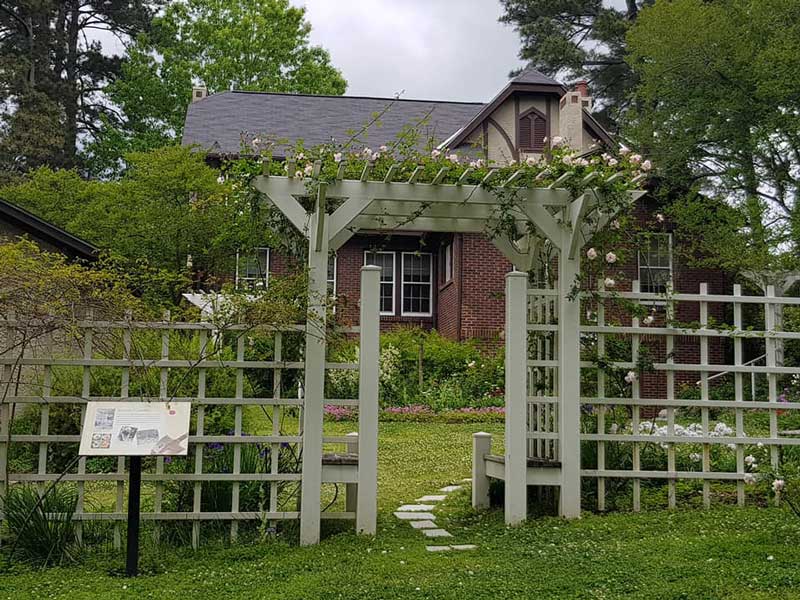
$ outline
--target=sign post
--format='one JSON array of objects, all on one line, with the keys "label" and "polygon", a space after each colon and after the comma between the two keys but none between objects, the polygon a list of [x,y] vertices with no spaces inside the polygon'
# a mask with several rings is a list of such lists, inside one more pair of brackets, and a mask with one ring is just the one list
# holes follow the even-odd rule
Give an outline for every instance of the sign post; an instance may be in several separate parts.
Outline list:
[{"label": "sign post", "polygon": [[187,402],[88,402],[82,433],[79,453],[83,456],[130,456],[128,494],[126,576],[133,577],[138,575],[138,568],[142,465],[142,456],[186,456],[188,452],[189,423],[191,405]]},{"label": "sign post", "polygon": [[141,456],[131,456],[129,468],[129,486],[127,516],[127,541],[126,564],[126,575],[129,577],[134,577],[138,575],[139,540],[140,518],[141,476]]}]

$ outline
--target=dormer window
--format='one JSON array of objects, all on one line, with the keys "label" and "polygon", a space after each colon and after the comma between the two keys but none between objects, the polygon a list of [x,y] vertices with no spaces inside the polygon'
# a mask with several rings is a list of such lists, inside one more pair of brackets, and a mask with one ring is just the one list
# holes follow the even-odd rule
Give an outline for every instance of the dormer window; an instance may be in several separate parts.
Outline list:
[{"label": "dormer window", "polygon": [[545,147],[545,139],[547,135],[547,122],[545,116],[535,108],[531,108],[520,116],[518,127],[518,146],[520,150],[539,153],[543,152]]}]

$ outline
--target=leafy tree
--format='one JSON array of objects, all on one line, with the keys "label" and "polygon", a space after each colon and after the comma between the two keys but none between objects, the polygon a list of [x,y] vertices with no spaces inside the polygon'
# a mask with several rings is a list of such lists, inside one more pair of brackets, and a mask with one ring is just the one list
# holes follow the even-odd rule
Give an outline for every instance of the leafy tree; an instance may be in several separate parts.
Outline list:
[{"label": "leafy tree", "polygon": [[173,3],[155,20],[150,34],[140,36],[131,48],[120,77],[109,89],[112,100],[121,107],[126,118],[120,123],[109,121],[101,143],[93,148],[100,169],[113,167],[113,159],[130,149],[141,150],[158,146],[180,137],[193,83],[202,83],[212,93],[235,89],[239,90],[340,95],[346,90],[346,82],[339,71],[331,65],[328,51],[309,43],[310,25],[305,19],[305,9],[291,6],[288,0],[246,0],[239,2],[223,2],[219,0],[190,0]]},{"label": "leafy tree", "polygon": [[103,88],[119,73],[121,58],[105,50],[95,34],[101,30],[125,41],[145,30],[160,0],[18,0],[11,2],[0,0],[0,86],[3,90],[0,135],[0,166],[5,171],[18,172],[44,164],[69,168],[78,164],[78,150],[83,136],[92,136],[97,132],[100,118],[113,113],[102,97]]},{"label": "leafy tree", "polygon": [[213,287],[217,282],[208,279],[210,273],[223,276],[233,272],[237,250],[245,251],[265,242],[264,216],[245,189],[218,179],[219,173],[205,164],[204,155],[179,146],[169,146],[148,152],[132,153],[126,157],[129,167],[122,179],[109,181],[86,181],[75,170],[54,170],[43,167],[29,174],[25,181],[0,188],[0,196],[25,208],[93,243],[110,254],[109,266],[118,271],[132,270],[135,281],[130,287],[145,289],[146,279],[154,280],[159,291],[172,289],[175,296],[188,286],[190,277],[197,277],[197,285]]},{"label": "leafy tree", "polygon": [[711,3],[700,0],[678,0],[658,3],[643,11],[628,35],[630,65],[641,82],[635,92],[637,106],[628,123],[629,134],[654,161],[669,186],[698,190],[725,203],[722,207],[699,195],[677,204],[675,210],[683,228],[696,231],[695,241],[704,254],[722,267],[776,273],[798,268],[800,244],[800,207],[796,201],[800,190],[800,85],[795,74],[800,70],[800,4],[793,0],[721,0]]},{"label": "leafy tree", "polygon": [[637,79],[624,59],[626,48],[626,32],[636,20],[643,6],[651,5],[654,0],[625,0],[623,8],[617,8],[622,3],[599,0],[500,0],[504,11],[500,21],[515,26],[523,42],[520,57],[550,76],[563,75],[573,79],[587,78],[592,86],[593,94],[603,107],[601,113],[613,123],[627,107],[627,97]]}]

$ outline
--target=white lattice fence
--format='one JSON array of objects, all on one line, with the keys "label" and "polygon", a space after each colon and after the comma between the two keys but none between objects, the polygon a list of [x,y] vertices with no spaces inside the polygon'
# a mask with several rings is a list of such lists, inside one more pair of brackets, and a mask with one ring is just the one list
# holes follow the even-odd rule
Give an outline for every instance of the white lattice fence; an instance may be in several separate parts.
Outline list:
[{"label": "white lattice fence", "polygon": [[[709,506],[714,492],[723,490],[726,481],[736,490],[737,503],[744,504],[753,461],[778,469],[782,447],[800,444],[792,429],[791,413],[800,406],[779,396],[779,387],[792,375],[800,374],[800,367],[779,364],[783,345],[800,339],[800,332],[780,331],[782,306],[800,306],[799,298],[776,297],[772,289],[764,296],[745,296],[737,285],[731,295],[709,294],[707,284],[700,284],[698,293],[652,294],[639,292],[638,282],[633,282],[632,292],[601,292],[582,295],[581,314],[587,317],[580,330],[583,347],[581,362],[581,478],[597,482],[597,508],[605,509],[609,484],[631,479],[631,505],[635,511],[641,508],[643,484],[666,483],[668,507],[676,506],[676,481],[687,480],[702,481],[703,504]],[[553,382],[557,381],[559,324],[556,309],[557,289],[528,289],[529,341],[528,458],[546,457],[551,439],[558,446],[558,419],[546,419],[552,406],[579,399],[561,398]],[[626,302],[646,307],[647,312],[631,318]],[[751,359],[765,355],[765,365],[751,364]],[[753,390],[751,382],[758,378],[764,384]],[[623,378],[631,370],[637,377]]]},{"label": "white lattice fence", "polygon": [[[3,388],[10,386],[0,409],[0,498],[12,484],[33,483],[43,489],[63,474],[52,468],[54,457],[63,457],[59,464],[77,459],[58,485],[75,486],[79,495],[77,521],[102,520],[114,522],[114,543],[121,543],[120,521],[126,520],[124,488],[128,478],[125,458],[118,458],[114,469],[95,459],[77,458],[79,431],[64,433],[51,431],[53,411],[79,413],[82,423],[87,401],[168,401],[193,403],[188,458],[146,458],[142,478],[150,493],[143,519],[156,522],[191,521],[193,546],[199,546],[202,522],[228,521],[232,540],[237,537],[239,520],[259,520],[266,524],[300,518],[297,496],[302,477],[303,419],[304,398],[298,392],[302,378],[305,325],[265,330],[242,325],[227,326],[222,333],[208,322],[174,322],[167,316],[160,322],[84,320],[73,337],[81,346],[78,353],[68,351],[75,346],[55,341],[20,358],[12,351],[0,353]],[[368,392],[367,397],[323,400],[326,404],[356,406],[372,403],[363,413],[358,436],[377,438],[377,395]],[[361,363],[326,363],[325,369],[360,369],[360,389],[377,389],[377,350],[361,356]],[[113,489],[113,510],[94,510],[86,492]],[[329,435],[322,440],[332,448],[358,449],[359,437]],[[36,431],[8,431],[11,415],[22,421],[38,410]],[[5,351],[14,344],[19,333],[13,320],[0,321]],[[53,393],[57,381],[80,377],[80,393],[65,395]],[[183,502],[178,509],[166,510],[165,493],[169,487],[183,486]],[[357,463],[352,463],[353,478],[335,479],[348,469],[339,462],[325,481],[357,484]],[[253,435],[244,430],[245,413],[254,411],[264,425]],[[216,418],[224,411],[234,420],[231,431],[210,431]],[[324,519],[356,518],[354,498],[349,498],[346,511],[324,513]],[[35,448],[36,458],[34,468],[19,470],[20,461],[13,458]],[[377,315],[370,326],[368,348],[377,348]],[[221,492],[228,506],[209,508],[211,497]],[[363,471],[373,470],[376,457],[361,457]],[[259,501],[253,504],[252,484],[259,488]],[[223,385],[231,396],[215,395]],[[246,506],[242,495],[247,487],[251,492]],[[150,344],[137,343],[147,337]],[[108,394],[109,384],[116,390]]]}]

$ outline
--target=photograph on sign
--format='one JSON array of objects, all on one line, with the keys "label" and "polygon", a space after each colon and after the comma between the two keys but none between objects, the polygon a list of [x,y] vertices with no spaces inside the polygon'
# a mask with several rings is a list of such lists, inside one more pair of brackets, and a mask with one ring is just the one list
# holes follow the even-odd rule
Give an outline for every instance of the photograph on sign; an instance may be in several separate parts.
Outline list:
[{"label": "photograph on sign", "polygon": [[187,402],[88,402],[80,444],[80,454],[88,456],[133,455],[187,455],[191,404]]}]

